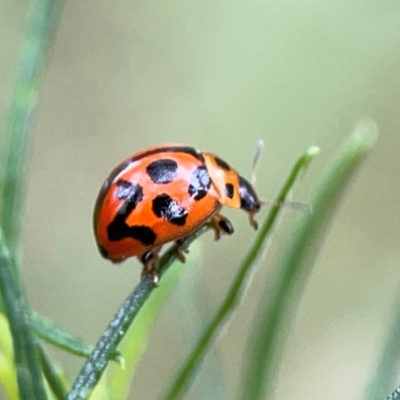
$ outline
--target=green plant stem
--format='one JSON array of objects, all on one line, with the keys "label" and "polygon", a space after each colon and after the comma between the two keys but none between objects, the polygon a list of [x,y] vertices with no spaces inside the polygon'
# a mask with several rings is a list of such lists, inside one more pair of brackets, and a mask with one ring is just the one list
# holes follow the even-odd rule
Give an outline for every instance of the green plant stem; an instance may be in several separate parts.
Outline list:
[{"label": "green plant stem", "polygon": [[146,349],[151,338],[150,334],[151,330],[168,301],[170,296],[178,285],[182,276],[188,270],[188,265],[192,266],[201,255],[199,250],[200,246],[191,245],[190,252],[186,257],[187,265],[180,262],[175,262],[173,267],[169,269],[168,273],[163,276],[162,285],[147,299],[140,312],[135,318],[134,322],[130,327],[124,339],[119,346],[119,349],[124,356],[125,360],[124,368],[117,368],[115,367],[108,371],[107,380],[107,391],[110,399],[128,399],[130,390],[132,378],[140,365],[139,361]]},{"label": "green plant stem", "polygon": [[[366,388],[364,397],[363,398],[367,400],[374,400],[382,398],[390,391],[393,386],[393,382],[396,377],[399,363],[400,349],[400,300],[399,296],[393,308],[391,325],[380,356],[377,363],[377,367],[374,376],[370,381]],[[400,393],[400,386],[397,391]]]},{"label": "green plant stem", "polygon": [[400,400],[400,386],[398,387],[387,397],[386,398],[385,400]]},{"label": "green plant stem", "polygon": [[276,268],[274,286],[267,291],[264,299],[260,303],[263,307],[256,319],[257,323],[249,339],[248,354],[245,358],[247,361],[243,375],[243,390],[239,399],[263,400],[267,398],[273,398],[273,383],[276,376],[278,360],[287,329],[288,320],[293,316],[293,310],[310,271],[311,266],[323,237],[324,229],[333,213],[336,204],[350,179],[375,142],[376,138],[375,125],[362,124],[343,146],[317,187],[316,192],[311,202],[312,213],[304,216],[287,247],[288,251],[285,255],[281,264]]},{"label": "green plant stem", "polygon": [[57,400],[64,400],[67,395],[67,390],[63,382],[60,378],[58,373],[54,368],[50,360],[42,347],[38,347],[41,363],[44,375],[51,389]]},{"label": "green plant stem", "polygon": [[[157,286],[145,275],[141,280],[139,284],[129,296],[119,309],[108,326],[96,345],[94,350],[86,362],[78,375],[66,400],[83,400],[88,399],[92,391],[100,379],[107,365],[108,360],[126,333],[129,327],[146,300]],[[158,276],[160,280],[164,274],[176,259],[177,251],[175,245],[162,256],[160,262],[160,266],[158,270]],[[204,226],[187,238],[182,247],[183,251],[197,238],[202,234],[209,229],[209,226]]]},{"label": "green plant stem", "polygon": [[0,226],[2,227],[5,239],[13,257],[19,242],[23,212],[23,178],[25,174],[25,164],[32,131],[32,125],[34,114],[36,108],[43,69],[48,51],[61,10],[62,0],[34,0],[32,6],[31,16],[28,26],[26,42],[21,55],[20,64],[11,107],[9,113],[5,135],[4,147],[7,151],[3,156],[6,161],[5,168],[0,177]]},{"label": "green plant stem", "polygon": [[0,292],[3,302],[5,312],[8,319],[13,340],[14,360],[17,373],[17,378],[20,400],[44,400],[48,398],[43,384],[39,359],[37,352],[37,343],[35,338],[30,329],[30,318],[24,296],[15,283],[12,264],[12,259],[8,250],[4,242],[2,233],[0,229]]},{"label": "green plant stem", "polygon": [[284,210],[281,206],[286,200],[293,186],[310,162],[319,151],[315,146],[306,151],[302,157],[297,161],[279,194],[262,225],[259,233],[239,269],[228,291],[227,295],[208,325],[204,330],[200,338],[192,351],[178,372],[169,389],[163,397],[164,400],[175,400],[181,398],[185,394],[190,382],[211,344],[220,330],[239,302],[254,266],[260,258],[265,248],[280,214]]},{"label": "green plant stem", "polygon": [[33,114],[37,103],[38,91],[46,56],[60,9],[61,0],[35,0],[32,5],[31,16],[29,21],[26,42],[21,55],[19,70],[5,133],[2,137],[5,150],[0,159],[5,160],[5,168],[0,169],[0,274],[0,296],[10,327],[13,338],[14,358],[17,371],[17,382],[21,400],[43,400],[47,398],[43,383],[37,348],[38,344],[31,330],[29,309],[23,293],[19,271],[17,267],[17,251],[20,237],[23,202],[23,179],[25,172],[25,163],[32,127]]},{"label": "green plant stem", "polygon": [[[37,335],[43,340],[70,353],[84,357],[88,357],[94,349],[94,346],[88,344],[81,339],[72,335],[61,328],[56,324],[54,322],[32,310],[31,311],[31,321],[32,327]],[[116,351],[110,354],[110,359],[120,364],[124,364],[124,357],[118,352]]]}]

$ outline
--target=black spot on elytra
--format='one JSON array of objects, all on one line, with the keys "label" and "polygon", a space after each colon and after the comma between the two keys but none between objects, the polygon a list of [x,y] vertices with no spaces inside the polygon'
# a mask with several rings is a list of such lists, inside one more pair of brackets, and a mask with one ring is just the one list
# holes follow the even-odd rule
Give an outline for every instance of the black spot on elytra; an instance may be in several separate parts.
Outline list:
[{"label": "black spot on elytra", "polygon": [[164,193],[154,198],[153,202],[152,209],[155,215],[159,218],[164,218],[173,224],[179,226],[185,225],[186,219],[188,215],[188,211],[184,208],[180,206],[177,200],[172,199],[169,195]]},{"label": "black spot on elytra", "polygon": [[199,200],[205,197],[211,185],[211,180],[206,168],[204,166],[200,166],[194,170],[190,178],[188,192],[195,200]]},{"label": "black spot on elytra", "polygon": [[106,180],[103,184],[100,190],[96,200],[95,206],[94,223],[96,223],[97,219],[97,211],[100,209],[109,189],[111,188],[115,180],[122,172],[130,167],[134,163],[149,156],[156,154],[169,153],[169,152],[178,154],[181,153],[187,154],[201,162],[204,163],[204,159],[203,155],[199,151],[194,148],[189,146],[179,145],[173,146],[161,146],[145,151],[139,153],[134,155],[129,159],[116,166],[111,172]]},{"label": "black spot on elytra", "polygon": [[138,184],[123,180],[120,180],[116,183],[118,187],[116,194],[116,197],[120,200],[125,200],[121,207],[120,207],[118,211],[118,215],[125,219],[136,207],[143,199],[143,188]]},{"label": "black spot on elytra", "polygon": [[146,226],[129,226],[126,224],[126,220],[131,213],[143,199],[143,189],[140,185],[123,180],[119,180],[117,183],[118,188],[117,190],[116,197],[121,200],[125,200],[123,204],[120,207],[114,219],[107,228],[107,233],[109,241],[118,241],[127,238],[132,238],[138,240],[144,245],[153,245],[156,239],[156,235],[152,229]]},{"label": "black spot on elytra", "polygon": [[132,226],[128,228],[129,236],[130,237],[138,240],[144,245],[153,245],[155,242],[157,236],[153,230],[147,226]]},{"label": "black spot on elytra", "polygon": [[225,183],[225,191],[228,198],[232,199],[234,195],[234,187],[231,183],[227,183],[226,185]]},{"label": "black spot on elytra", "polygon": [[112,185],[116,177],[125,169],[131,164],[131,160],[129,160],[122,163],[115,168],[114,169],[103,184],[100,190],[96,200],[95,207],[95,211],[94,220],[96,224],[97,218],[97,213],[99,209],[100,209],[108,191]]},{"label": "black spot on elytra", "polygon": [[168,159],[161,159],[153,162],[148,165],[146,169],[147,174],[148,174],[153,182],[157,184],[166,184],[172,182],[177,175],[177,170],[178,166],[175,160]]},{"label": "black spot on elytra", "polygon": [[128,226],[125,222],[121,223],[122,222],[118,221],[116,223],[117,217],[108,227],[107,231],[109,240],[112,241],[117,241],[128,238],[136,239],[146,246],[153,245],[157,237],[154,231],[150,228],[146,226]]},{"label": "black spot on elytra", "polygon": [[119,179],[116,184],[118,188],[117,189],[116,197],[121,200],[130,200],[134,198],[141,197],[142,197],[143,193],[142,188],[138,185],[134,183],[125,180]]},{"label": "black spot on elytra", "polygon": [[230,165],[226,162],[217,156],[215,156],[215,160],[217,165],[221,168],[227,171],[230,171],[231,169]]}]

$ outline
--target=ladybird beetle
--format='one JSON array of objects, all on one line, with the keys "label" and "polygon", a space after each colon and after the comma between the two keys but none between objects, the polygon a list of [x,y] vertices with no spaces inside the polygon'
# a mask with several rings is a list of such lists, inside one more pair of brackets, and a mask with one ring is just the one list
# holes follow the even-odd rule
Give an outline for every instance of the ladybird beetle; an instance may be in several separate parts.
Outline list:
[{"label": "ladybird beetle", "polygon": [[260,210],[261,202],[251,184],[226,162],[219,157],[210,153],[199,151],[192,147],[179,144],[166,144],[140,151],[127,158],[114,169],[102,185],[95,204],[94,215],[94,229],[97,245],[102,256],[116,263],[136,255],[144,265],[143,274],[148,274],[156,282],[157,255],[163,244],[174,241],[178,244],[178,257],[183,262],[184,257],[179,245],[183,243],[183,239],[210,220],[217,240],[222,233],[232,234],[234,230],[230,221],[219,213],[221,206],[240,208],[248,213],[251,226],[257,230],[257,223],[254,219],[254,214]]}]

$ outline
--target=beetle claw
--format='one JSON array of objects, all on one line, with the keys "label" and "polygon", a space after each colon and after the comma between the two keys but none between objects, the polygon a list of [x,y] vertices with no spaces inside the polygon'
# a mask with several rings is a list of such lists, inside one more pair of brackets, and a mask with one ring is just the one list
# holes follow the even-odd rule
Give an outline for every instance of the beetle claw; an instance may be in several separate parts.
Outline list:
[{"label": "beetle claw", "polygon": [[215,214],[211,219],[211,226],[214,230],[215,234],[215,240],[219,240],[221,236],[222,233],[228,234],[230,235],[234,233],[234,228],[232,224],[229,219],[220,214]]},{"label": "beetle claw", "polygon": [[176,241],[176,254],[177,258],[180,262],[185,263],[186,259],[185,254],[183,253],[187,253],[189,252],[188,250],[184,250],[182,247],[186,238],[187,237],[184,237],[177,240]]},{"label": "beetle claw", "polygon": [[157,272],[159,261],[158,253],[161,249],[161,245],[155,248],[144,253],[141,258],[141,262],[143,263],[143,268],[141,274],[141,278],[146,277],[157,287],[159,279]]}]

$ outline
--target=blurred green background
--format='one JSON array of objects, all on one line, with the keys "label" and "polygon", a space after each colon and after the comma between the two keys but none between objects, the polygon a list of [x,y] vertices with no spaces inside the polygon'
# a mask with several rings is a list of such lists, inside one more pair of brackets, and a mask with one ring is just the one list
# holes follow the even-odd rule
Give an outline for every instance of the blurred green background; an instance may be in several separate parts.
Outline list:
[{"label": "blurred green background", "polygon": [[[37,115],[31,156],[24,236],[23,277],[32,306],[70,331],[94,343],[121,302],[137,283],[141,268],[135,259],[116,267],[103,260],[96,250],[92,232],[92,209],[98,190],[111,169],[131,152],[162,142],[182,142],[217,153],[248,177],[257,138],[265,140],[265,148],[258,172],[258,190],[263,200],[272,200],[296,157],[309,145],[319,145],[323,150],[294,195],[294,201],[306,201],[321,170],[360,117],[373,117],[381,133],[377,146],[350,187],[327,235],[325,243],[297,311],[277,384],[276,399],[355,399],[362,394],[366,380],[373,374],[399,290],[400,236],[400,9],[399,1],[324,0],[304,1],[135,1],[67,1],[49,62]],[[232,274],[254,235],[243,213],[227,210],[236,228],[236,234],[215,244],[210,234],[201,241],[202,258],[190,265],[152,333],[148,348],[133,383],[132,399],[155,399],[166,383],[228,287]],[[187,399],[230,399],[236,392],[247,334],[266,283],[264,278],[285,248],[286,237],[301,212],[289,209],[236,316],[224,331],[214,349],[219,365],[209,356]],[[0,122],[4,127],[30,2],[4,2],[0,2]],[[84,360],[53,350],[72,380]],[[202,384],[202,379],[221,368],[225,389]]]}]

